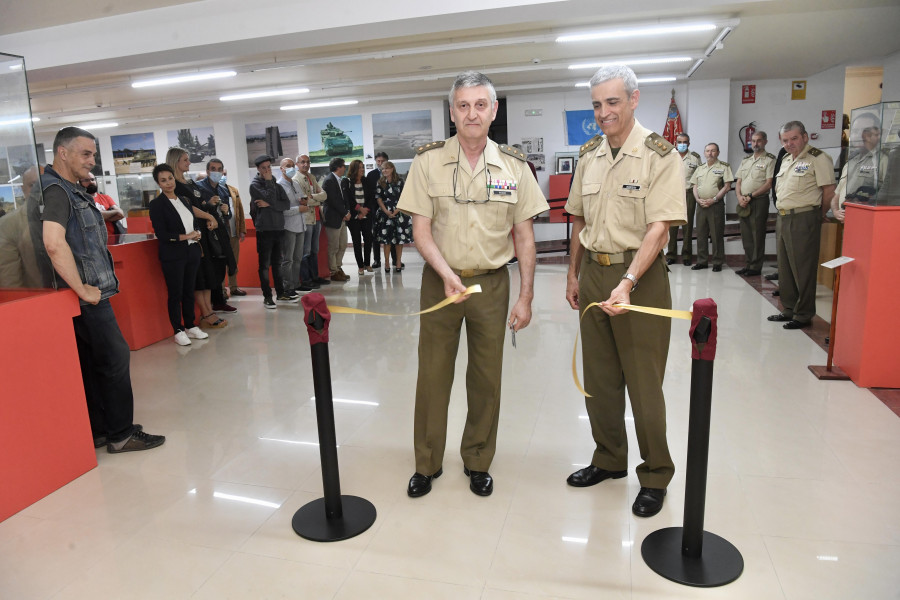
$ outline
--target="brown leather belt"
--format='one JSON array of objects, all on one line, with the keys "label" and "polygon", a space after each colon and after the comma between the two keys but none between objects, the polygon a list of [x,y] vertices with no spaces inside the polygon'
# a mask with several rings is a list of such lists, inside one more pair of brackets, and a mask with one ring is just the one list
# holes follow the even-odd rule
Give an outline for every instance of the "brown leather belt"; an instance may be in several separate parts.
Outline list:
[{"label": "brown leather belt", "polygon": [[613,254],[590,252],[589,255],[591,259],[603,266],[610,266],[616,264],[622,264],[626,262],[626,260],[631,260],[636,251],[634,250],[629,250],[624,252]]},{"label": "brown leather belt", "polygon": [[793,209],[789,209],[785,210],[779,209],[778,212],[781,216],[796,214],[807,212],[816,209],[820,208],[820,206],[807,206]]},{"label": "brown leather belt", "polygon": [[461,269],[463,270],[455,269],[451,269],[454,273],[461,277],[472,277],[494,273],[500,269]]}]

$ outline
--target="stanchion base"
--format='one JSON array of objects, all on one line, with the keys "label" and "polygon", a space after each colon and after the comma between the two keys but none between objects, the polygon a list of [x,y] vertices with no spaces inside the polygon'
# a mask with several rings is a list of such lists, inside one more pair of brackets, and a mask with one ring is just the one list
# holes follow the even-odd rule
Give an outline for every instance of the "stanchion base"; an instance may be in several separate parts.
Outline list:
[{"label": "stanchion base", "polygon": [[838,367],[834,366],[829,370],[827,366],[821,365],[815,366],[809,364],[808,369],[820,380],[850,380],[849,376],[844,371]]},{"label": "stanchion base", "polygon": [[373,524],[376,518],[376,509],[372,503],[362,498],[348,495],[341,495],[342,518],[332,519],[327,518],[324,498],[317,499],[301,507],[294,515],[292,521],[292,527],[295,532],[302,537],[313,541],[326,542],[339,541],[351,538],[364,532]]},{"label": "stanchion base", "polygon": [[683,534],[683,527],[672,527],[655,531],[646,537],[641,546],[642,557],[647,565],[655,572],[665,578],[680,584],[698,587],[715,587],[725,585],[734,581],[741,575],[744,565],[742,556],[735,546],[723,538],[706,531],[703,532],[703,550],[700,558],[690,558],[683,555],[681,549]]}]

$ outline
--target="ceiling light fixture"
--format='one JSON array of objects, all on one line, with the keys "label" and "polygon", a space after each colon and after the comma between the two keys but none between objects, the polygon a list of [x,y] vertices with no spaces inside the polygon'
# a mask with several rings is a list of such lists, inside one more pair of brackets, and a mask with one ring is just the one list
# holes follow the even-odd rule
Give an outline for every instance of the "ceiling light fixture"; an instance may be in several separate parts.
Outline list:
[{"label": "ceiling light fixture", "polygon": [[688,71],[686,75],[686,77],[690,78],[703,63],[704,63],[705,59],[701,58],[696,61]]},{"label": "ceiling light fixture", "polygon": [[225,71],[216,71],[175,76],[152,79],[140,81],[136,81],[131,84],[131,88],[139,88],[174,84],[197,81],[216,79],[236,76],[236,71],[230,70]]},{"label": "ceiling light fixture", "polygon": [[92,130],[110,128],[118,127],[119,124],[116,122],[108,122],[106,123],[101,123],[80,125],[76,126],[82,129],[88,130]]},{"label": "ceiling light fixture", "polygon": [[610,39],[618,39],[632,37],[658,36],[682,33],[700,32],[714,30],[717,26],[711,23],[697,23],[693,24],[663,25],[624,29],[618,29],[576,34],[563,35],[556,38],[557,43],[588,41]]},{"label": "ceiling light fixture", "polygon": [[338,106],[353,105],[358,104],[358,100],[342,100],[340,101],[335,101],[312,103],[293,105],[288,105],[280,107],[280,110],[295,110],[315,108]]},{"label": "ceiling light fixture", "polygon": [[[678,77],[672,76],[666,76],[664,77],[657,77],[637,78],[637,82],[647,84],[669,82],[676,81]],[[575,87],[589,87],[590,83],[589,81],[587,82],[582,82],[576,83]]]},{"label": "ceiling light fixture", "polygon": [[623,59],[618,61],[611,61],[599,63],[586,63],[569,65],[567,68],[571,70],[576,69],[598,69],[605,66],[621,64],[632,66],[658,64],[664,64],[684,62],[692,61],[691,57],[682,56],[680,57],[665,57],[657,58],[635,59],[631,60],[627,59]]},{"label": "ceiling light fixture", "polygon": [[722,43],[727,36],[733,31],[733,27],[727,26],[723,28],[723,29],[712,43],[707,48],[704,54],[708,58],[715,51],[722,48]]},{"label": "ceiling light fixture", "polygon": [[311,91],[307,88],[293,88],[291,89],[271,90],[233,94],[222,96],[218,99],[221,101],[232,101],[259,98],[291,95],[298,94],[305,94]]}]

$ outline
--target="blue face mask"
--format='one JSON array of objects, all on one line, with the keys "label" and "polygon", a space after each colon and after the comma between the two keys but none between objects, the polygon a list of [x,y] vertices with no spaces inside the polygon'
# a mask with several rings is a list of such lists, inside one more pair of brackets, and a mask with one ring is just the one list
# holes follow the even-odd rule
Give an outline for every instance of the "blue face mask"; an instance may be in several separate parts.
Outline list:
[{"label": "blue face mask", "polygon": [[688,144],[684,143],[678,143],[677,145],[676,143],[676,148],[679,153],[683,153],[687,152],[688,146]]},{"label": "blue face mask", "polygon": [[219,172],[210,172],[208,176],[210,180],[214,185],[218,185],[219,183],[224,182],[225,177],[223,173]]},{"label": "blue face mask", "polygon": [[227,180],[227,176],[224,174],[223,173],[219,181],[220,184],[225,185]]},{"label": "blue face mask", "polygon": [[285,170],[285,174],[287,178],[293,178],[293,176],[297,173],[297,169],[295,167],[291,167],[291,168]]}]

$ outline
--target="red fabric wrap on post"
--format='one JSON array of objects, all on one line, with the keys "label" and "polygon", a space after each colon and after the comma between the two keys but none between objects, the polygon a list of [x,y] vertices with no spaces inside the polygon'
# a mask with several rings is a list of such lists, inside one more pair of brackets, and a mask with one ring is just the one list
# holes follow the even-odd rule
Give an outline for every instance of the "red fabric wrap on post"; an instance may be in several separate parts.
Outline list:
[{"label": "red fabric wrap on post", "polygon": [[[692,344],[692,359],[698,359],[710,361],[715,359],[717,339],[717,305],[713,299],[709,298],[695,301],[692,312],[693,316],[689,333]],[[704,316],[708,317],[711,322],[711,327],[708,339],[706,343],[698,344],[694,342],[694,332]]]},{"label": "red fabric wrap on post", "polygon": [[[310,344],[312,346],[318,343],[328,343],[329,326],[331,315],[328,309],[326,301],[323,295],[319,293],[311,293],[303,296],[301,302],[304,308],[304,322],[307,328],[309,336]],[[323,327],[321,332],[317,331],[310,322],[312,313],[316,313],[323,318]]]}]

